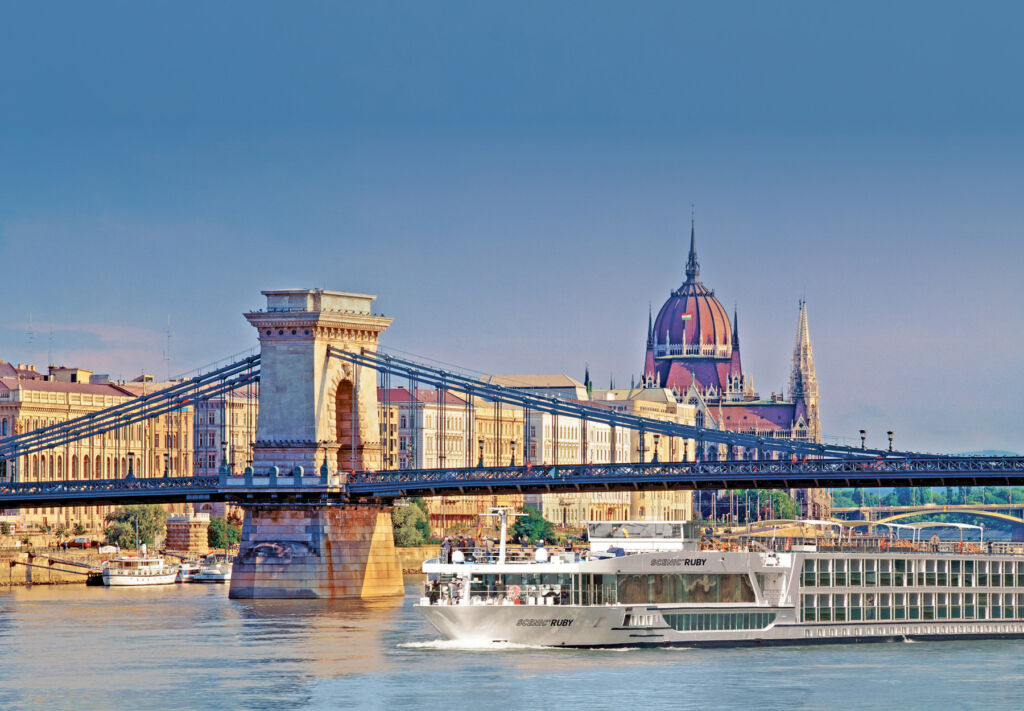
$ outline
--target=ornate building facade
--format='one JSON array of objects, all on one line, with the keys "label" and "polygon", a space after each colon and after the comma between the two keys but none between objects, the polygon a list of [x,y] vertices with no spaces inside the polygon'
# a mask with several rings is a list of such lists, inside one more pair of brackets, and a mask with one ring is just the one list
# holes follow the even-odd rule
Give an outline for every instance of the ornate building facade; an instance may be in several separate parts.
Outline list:
[{"label": "ornate building facade", "polygon": [[[137,477],[192,476],[192,438],[194,413],[190,407],[180,410],[109,432],[1,463],[0,480],[25,482],[122,478],[130,473]],[[0,361],[0,437],[21,434],[121,404],[172,384],[155,382],[148,375],[130,382],[115,382],[84,369],[51,367],[45,375],[32,366],[14,365]],[[79,526],[93,536],[104,529],[105,517],[113,508],[108,506],[75,506],[22,509],[17,513],[24,524],[43,527],[72,529]],[[171,513],[186,513],[188,504],[173,504],[166,507]]]},{"label": "ornate building facade", "polygon": [[[800,300],[796,343],[792,363],[788,397],[778,392],[764,399],[755,390],[752,379],[742,368],[737,311],[731,319],[713,291],[699,281],[700,268],[695,245],[695,229],[691,226],[690,245],[683,284],[671,294],[654,319],[650,315],[642,382],[646,388],[668,388],[679,401],[688,403],[695,408],[697,425],[771,438],[787,438],[816,442],[821,441],[818,391],[805,301]],[[830,513],[827,491],[807,489],[795,492],[802,503],[805,515],[812,518],[824,518]],[[706,459],[767,457],[772,454],[710,446],[697,455]]]}]

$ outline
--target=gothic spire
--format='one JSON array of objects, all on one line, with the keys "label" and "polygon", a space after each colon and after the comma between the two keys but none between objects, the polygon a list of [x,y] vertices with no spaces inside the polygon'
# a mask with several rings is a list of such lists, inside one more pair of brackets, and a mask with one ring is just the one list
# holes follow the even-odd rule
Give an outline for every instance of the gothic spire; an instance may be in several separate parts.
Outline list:
[{"label": "gothic spire", "polygon": [[796,343],[794,352],[790,382],[790,394],[794,401],[805,400],[808,405],[816,404],[818,393],[812,347],[809,332],[806,303],[802,298],[799,303],[800,307]]},{"label": "gothic spire", "polygon": [[738,330],[738,307],[734,305],[734,312],[732,334],[732,344],[734,350],[739,350],[740,344]]},{"label": "gothic spire", "polygon": [[691,217],[691,236],[689,254],[686,266],[686,276],[688,281],[694,281],[699,274],[699,264],[696,253],[695,244],[695,232],[694,219]]}]

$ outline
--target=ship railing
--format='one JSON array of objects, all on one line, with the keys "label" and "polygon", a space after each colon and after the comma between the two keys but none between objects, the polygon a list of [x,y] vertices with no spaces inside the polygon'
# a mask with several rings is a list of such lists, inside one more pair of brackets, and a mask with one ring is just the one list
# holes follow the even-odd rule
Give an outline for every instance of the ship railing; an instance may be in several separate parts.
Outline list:
[{"label": "ship railing", "polygon": [[773,537],[741,537],[723,540],[705,537],[701,543],[701,550],[728,551],[763,551],[786,552],[800,551],[862,553],[931,553],[964,555],[999,554],[1024,554],[1024,543],[993,541],[926,540],[922,541],[874,536],[868,537],[789,537],[777,536]]},{"label": "ship railing", "polygon": [[[539,561],[536,558],[537,547],[524,547],[509,545],[506,550],[505,564],[565,563],[576,562],[590,558],[590,551],[585,551],[561,548],[545,547],[547,554],[547,560]],[[460,562],[454,548],[451,552],[442,550],[440,558],[436,562],[444,564],[499,564],[499,550],[496,545],[494,548],[479,547],[457,549],[463,554]],[[595,558],[601,554],[595,554]]]},{"label": "ship railing", "polygon": [[[567,605],[572,603],[568,587],[554,585],[525,585],[519,586],[509,585],[503,589],[487,590],[471,590],[469,596],[469,604],[473,606],[507,606],[511,605],[538,606]],[[442,584],[433,589],[428,582],[421,600],[421,605],[451,606],[464,604],[462,589]]]}]

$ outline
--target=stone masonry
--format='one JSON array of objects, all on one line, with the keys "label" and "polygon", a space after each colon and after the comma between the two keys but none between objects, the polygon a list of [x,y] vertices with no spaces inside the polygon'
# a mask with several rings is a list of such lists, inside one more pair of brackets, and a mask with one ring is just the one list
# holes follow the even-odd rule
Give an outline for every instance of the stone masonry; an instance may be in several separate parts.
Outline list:
[{"label": "stone masonry", "polygon": [[230,591],[231,598],[367,598],[403,594],[403,580],[393,541],[390,507],[365,505],[254,505],[246,508],[239,556],[234,565]]}]

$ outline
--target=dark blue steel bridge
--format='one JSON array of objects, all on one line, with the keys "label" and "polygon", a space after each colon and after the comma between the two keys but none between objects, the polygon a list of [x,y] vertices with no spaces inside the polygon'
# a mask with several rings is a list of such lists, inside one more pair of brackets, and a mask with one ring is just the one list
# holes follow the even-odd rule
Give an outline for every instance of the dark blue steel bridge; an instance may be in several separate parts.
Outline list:
[{"label": "dark blue steel bridge", "polygon": [[[609,491],[616,490],[918,486],[1024,485],[1024,457],[960,457],[871,449],[765,437],[644,418],[593,404],[545,396],[488,383],[474,377],[377,352],[355,353],[332,348],[329,354],[360,367],[371,368],[388,377],[408,378],[412,387],[422,386],[554,415],[607,424],[611,427],[695,440],[701,453],[706,445],[725,445],[729,452],[743,450],[745,458],[715,461],[570,464],[376,471],[328,472],[324,468],[313,477],[298,471],[284,476],[261,476],[249,470],[239,477],[222,470],[220,477],[175,477],[13,482],[0,484],[0,508],[16,508],[140,503],[227,501],[257,503],[386,501],[415,495]],[[0,439],[0,462],[101,434],[208,400],[259,381],[258,354],[118,406],[19,435]]]}]

